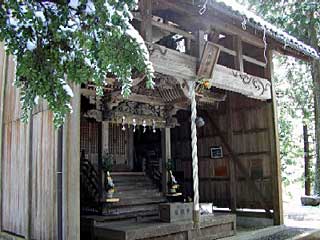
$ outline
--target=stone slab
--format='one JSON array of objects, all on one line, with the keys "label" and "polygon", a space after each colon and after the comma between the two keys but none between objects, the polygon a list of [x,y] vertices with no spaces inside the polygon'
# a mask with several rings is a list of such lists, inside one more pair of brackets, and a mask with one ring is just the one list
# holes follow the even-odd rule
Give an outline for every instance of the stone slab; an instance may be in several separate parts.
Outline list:
[{"label": "stone slab", "polygon": [[301,204],[304,206],[316,206],[320,205],[320,197],[316,196],[302,196],[301,199]]},{"label": "stone slab", "polygon": [[138,239],[145,240],[192,240],[197,240],[216,239],[234,235],[236,231],[235,224],[235,216],[230,214],[231,215],[207,216],[201,216],[199,229],[194,226],[193,222],[187,221],[183,222],[167,223],[157,220],[151,220],[133,223],[123,222],[101,223],[96,223],[94,227],[95,237],[100,240],[134,240]]}]

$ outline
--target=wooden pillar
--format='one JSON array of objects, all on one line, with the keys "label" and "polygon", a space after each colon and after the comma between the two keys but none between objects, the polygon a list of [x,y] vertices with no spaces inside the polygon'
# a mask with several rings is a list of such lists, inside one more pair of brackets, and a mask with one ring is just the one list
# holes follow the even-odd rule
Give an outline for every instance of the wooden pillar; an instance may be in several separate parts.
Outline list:
[{"label": "wooden pillar", "polygon": [[26,239],[31,239],[32,223],[32,195],[32,185],[33,167],[32,169],[33,163],[33,126],[33,115],[31,112],[30,115],[29,121],[27,127],[28,135],[28,140],[26,146],[28,149],[27,163],[27,170],[26,168],[27,174],[27,178],[28,180],[26,182],[25,187],[27,190],[27,197],[26,202],[27,200],[26,211],[26,231],[25,229],[26,235]]},{"label": "wooden pillar", "polygon": [[167,164],[169,159],[171,159],[171,129],[169,128],[163,128],[161,132],[162,150],[162,192],[165,194],[169,193],[168,192],[168,187],[167,185],[168,181],[168,177]]},{"label": "wooden pillar", "polygon": [[103,183],[104,175],[102,167],[103,165],[102,161],[103,153],[103,148],[102,141],[103,135],[102,128],[102,122],[98,122],[98,171],[99,189],[99,193],[101,200],[103,197]]},{"label": "wooden pillar", "polygon": [[67,116],[63,128],[63,205],[63,240],[71,239],[80,240],[80,102],[80,85],[71,84],[72,89],[74,93],[74,96],[71,101],[71,105],[73,109],[73,113]]},{"label": "wooden pillar", "polygon": [[236,51],[235,62],[234,60],[235,68],[235,69],[240,70],[238,71],[244,72],[243,55],[242,41],[240,37],[238,36],[233,36],[233,40],[234,50]]},{"label": "wooden pillar", "polygon": [[127,154],[128,158],[128,165],[131,171],[132,170],[134,169],[134,132],[131,130],[129,124],[128,126],[128,134],[127,132],[128,140],[128,156]]},{"label": "wooden pillar", "polygon": [[[101,142],[102,147],[101,152],[102,150],[102,156],[107,153],[109,153],[109,122],[107,121],[102,121],[101,125],[102,125],[101,135],[102,135],[101,139],[102,143]],[[102,178],[101,181],[102,188],[104,188],[105,184],[105,176],[103,171],[101,171]]]},{"label": "wooden pillar", "polygon": [[5,94],[7,79],[7,73],[8,57],[5,52],[4,47],[2,43],[0,43],[0,94],[1,92],[0,99],[0,209],[0,231],[2,231],[2,160],[3,152],[2,154],[3,144],[3,129],[4,123],[3,125],[4,117],[4,110],[5,98]]},{"label": "wooden pillar", "polygon": [[102,124],[102,152],[105,153],[109,153],[109,122],[107,121],[103,121]]},{"label": "wooden pillar", "polygon": [[152,1],[150,0],[139,0],[139,8],[142,20],[141,23],[140,33],[143,38],[146,42],[148,42],[152,43]]},{"label": "wooden pillar", "polygon": [[273,54],[272,50],[267,50],[267,56],[268,62],[266,70],[266,78],[270,80],[271,86],[271,94],[272,98],[267,107],[268,121],[269,136],[270,148],[271,170],[272,182],[273,207],[273,211],[274,225],[279,225],[283,224],[283,215],[282,192],[281,165],[279,143],[278,129],[277,116],[277,110],[276,99],[275,86],[273,74],[273,65],[272,58]]},{"label": "wooden pillar", "polygon": [[198,30],[198,31],[194,33],[195,37],[196,37],[196,41],[192,41],[191,44],[191,55],[196,57],[198,58],[198,62],[199,64],[205,45],[205,40],[204,38],[205,32],[201,30]]},{"label": "wooden pillar", "polygon": [[[230,155],[229,159],[230,187],[229,185],[230,195],[230,209],[234,212],[236,211],[237,205],[237,181],[236,170],[237,170],[234,160],[233,162]],[[234,94],[230,92],[228,93],[227,104],[227,122],[228,126],[227,133],[227,137],[229,145],[233,150],[233,113],[232,109],[233,101]],[[240,38],[240,37],[235,35],[234,37],[233,35],[233,45],[235,52],[236,50],[236,55],[234,59],[234,63],[235,69],[239,70],[243,72],[244,70],[243,64],[242,49],[242,42]]]},{"label": "wooden pillar", "polygon": [[304,148],[304,153],[305,171],[305,194],[306,196],[310,196],[311,194],[311,184],[310,167],[310,159],[309,148],[308,131],[308,127],[305,123],[303,126]]}]

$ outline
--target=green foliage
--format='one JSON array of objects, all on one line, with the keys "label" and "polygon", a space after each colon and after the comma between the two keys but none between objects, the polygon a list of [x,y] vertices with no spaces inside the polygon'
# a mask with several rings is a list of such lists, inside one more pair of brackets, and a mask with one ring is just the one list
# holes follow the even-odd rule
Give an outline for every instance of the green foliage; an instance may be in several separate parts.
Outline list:
[{"label": "green foliage", "polygon": [[63,125],[66,114],[71,111],[70,101],[73,95],[72,91],[68,83],[82,84],[90,81],[96,85],[98,94],[103,94],[102,88],[105,84],[107,73],[114,76],[122,83],[122,94],[127,97],[131,92],[131,76],[134,71],[143,72],[147,79],[147,87],[153,87],[153,69],[149,59],[148,51],[142,39],[130,23],[131,12],[136,6],[137,0],[59,0],[55,1],[13,0],[0,1],[0,41],[4,41],[8,53],[16,55],[17,67],[15,84],[21,91],[21,97],[23,112],[23,120],[27,120],[28,114],[40,97],[47,100],[50,109],[54,114],[54,122],[56,127]]},{"label": "green foliage", "polygon": [[[312,126],[314,126],[314,112],[313,108],[314,104],[314,98],[312,88],[312,80],[310,72],[310,66],[303,62],[287,57],[278,57],[277,66],[278,70],[275,75],[277,96],[278,96],[277,100],[279,111],[279,121],[280,155],[282,162],[282,166],[284,183],[287,184],[298,179],[295,179],[295,167],[303,162],[304,152],[302,130],[303,124],[309,125],[309,133],[312,132]],[[299,178],[302,183],[302,178]],[[314,146],[310,144],[312,148]]]},{"label": "green foliage", "polygon": [[[284,130],[281,141],[283,157],[288,156],[287,160],[292,157],[290,153],[298,148],[302,153],[302,144],[295,146],[291,144],[287,136],[292,136],[292,132],[288,129],[288,125],[291,125],[293,131],[296,127],[294,123],[288,120],[288,115],[293,119],[303,118],[301,120],[313,129],[313,133],[318,132],[317,143],[320,147],[320,119],[315,119],[314,110],[318,108],[316,100],[314,103],[314,96],[319,99],[320,95],[320,88],[317,87],[317,72],[319,75],[320,69],[316,68],[314,64],[312,70],[308,63],[298,62],[287,66],[286,70],[287,74],[283,80],[288,81],[288,90],[282,95],[287,97],[287,103],[280,100],[279,106],[283,104],[283,114],[280,113],[280,129]],[[250,9],[256,12],[265,19],[283,29],[290,34],[294,36],[318,50],[320,43],[320,5],[318,1],[308,0],[274,0],[270,1],[256,0],[239,0],[239,2],[250,6]],[[320,152],[318,152],[318,157],[316,169],[318,168],[318,177],[316,177],[316,185],[315,189],[320,195]],[[284,164],[293,164],[295,162],[288,161],[284,161]],[[309,72],[312,72],[312,80]]]},{"label": "green foliage", "polygon": [[247,4],[251,6],[250,8],[255,11],[261,16],[266,19],[270,22],[285,30],[289,33],[308,44],[313,45],[310,39],[316,35],[319,39],[320,33],[320,4],[315,0],[314,1],[310,0],[274,0],[270,1],[258,0],[240,0],[241,3]]}]

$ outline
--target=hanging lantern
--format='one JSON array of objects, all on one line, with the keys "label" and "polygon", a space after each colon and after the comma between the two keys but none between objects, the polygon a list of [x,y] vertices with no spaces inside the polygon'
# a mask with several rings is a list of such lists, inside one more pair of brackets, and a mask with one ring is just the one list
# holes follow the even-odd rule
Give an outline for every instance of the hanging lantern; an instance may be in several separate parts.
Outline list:
[{"label": "hanging lantern", "polygon": [[143,133],[147,132],[146,131],[146,127],[147,123],[146,125],[146,120],[143,120],[142,127],[143,125]]},{"label": "hanging lantern", "polygon": [[122,131],[125,131],[126,130],[125,125],[125,119],[126,119],[124,115],[122,118]]},{"label": "hanging lantern", "polygon": [[152,120],[152,123],[153,133],[156,133],[156,125],[155,120]]},{"label": "hanging lantern", "polygon": [[201,117],[197,117],[195,121],[197,127],[203,127],[205,124],[205,122],[203,118]]},{"label": "hanging lantern", "polygon": [[137,122],[136,124],[136,119],[134,117],[133,122],[133,132],[136,132],[136,128]]}]

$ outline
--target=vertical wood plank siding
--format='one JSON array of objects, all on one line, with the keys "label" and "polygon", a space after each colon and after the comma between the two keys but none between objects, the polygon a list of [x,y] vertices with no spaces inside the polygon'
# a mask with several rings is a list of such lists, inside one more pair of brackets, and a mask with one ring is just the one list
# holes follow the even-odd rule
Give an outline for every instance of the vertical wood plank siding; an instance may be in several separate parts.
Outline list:
[{"label": "vertical wood plank siding", "polygon": [[[1,178],[2,166],[2,159],[3,139],[3,120],[4,106],[5,86],[6,81],[7,63],[7,59],[8,59],[4,49],[3,43],[0,42],[0,192],[1,194],[2,190],[2,182]],[[2,216],[0,216],[0,232],[2,229]],[[2,205],[2,195],[0,194],[0,208]]]},{"label": "vertical wood plank siding", "polygon": [[27,189],[25,188],[25,184],[28,178],[27,166],[28,146],[28,130],[27,125],[21,123],[19,118],[20,114],[20,101],[19,96],[12,84],[15,77],[15,63],[13,57],[10,56],[7,63],[5,77],[7,81],[5,85],[4,105],[3,122],[2,162],[1,175],[1,183],[2,187],[1,191],[2,199],[2,230],[24,236],[25,234],[25,222],[27,198]]},{"label": "vertical wood plank siding", "polygon": [[56,192],[56,170],[57,148],[57,132],[54,128],[52,122],[52,113],[48,111],[43,111],[33,115],[33,125],[34,123],[32,141],[32,157],[33,155],[32,164],[33,173],[32,180],[32,208],[31,227],[32,225],[31,235],[32,239],[56,239],[56,221],[57,217]]},{"label": "vertical wood plank siding", "polygon": [[[219,104],[219,108],[207,110],[206,108],[200,109],[198,115],[204,117],[206,122],[205,126],[198,129],[198,146],[200,187],[200,202],[213,202],[214,205],[220,207],[231,207],[230,184],[230,172],[229,165],[230,155],[223,144],[219,135],[210,124],[209,120],[205,118],[206,114],[210,114],[221,131],[224,138],[228,140],[228,127],[226,112],[227,114],[227,107],[231,107],[232,114],[231,121],[233,127],[232,132],[232,147],[233,151],[238,157],[252,179],[266,198],[265,201],[267,206],[271,209],[273,208],[272,195],[272,176],[270,152],[269,126],[267,122],[268,111],[267,111],[268,103],[247,98],[239,94],[233,94],[233,99],[232,104],[228,106],[224,103]],[[185,193],[190,196],[192,195],[191,181],[192,177],[190,140],[188,130],[187,131],[189,122],[184,119],[190,119],[189,112],[178,112],[178,116],[181,126],[172,130],[172,157],[176,162],[177,171],[183,172],[184,178],[187,180],[184,186]],[[237,202],[237,208],[247,208],[260,209],[262,208],[257,195],[236,166],[236,177],[237,185],[235,191]],[[210,146],[222,146],[223,150],[223,158],[215,159],[210,159]]]},{"label": "vertical wood plank siding", "polygon": [[2,226],[3,230],[23,236],[25,235],[25,213],[27,201],[27,189],[25,189],[25,183],[27,180],[27,150],[25,146],[27,145],[28,137],[27,125],[23,124],[19,121],[4,124],[4,146],[2,168],[2,194],[3,198],[2,207]]},{"label": "vertical wood plank siding", "polygon": [[[4,46],[0,45],[0,87],[1,93],[5,92],[0,98],[0,106],[3,106],[3,111],[0,111],[0,119],[4,119],[0,127],[3,132],[3,140],[1,145],[2,149],[1,155],[1,197],[2,201],[1,206],[1,230],[19,236],[26,237],[30,234],[32,239],[44,240],[57,239],[57,184],[56,180],[57,146],[57,132],[54,128],[52,120],[52,114],[48,109],[47,104],[43,101],[35,108],[31,116],[32,120],[29,125],[21,122],[21,107],[19,91],[11,85],[15,78],[15,64],[13,58],[9,56],[7,66],[5,67],[5,57],[3,47]],[[72,150],[68,156],[68,168],[66,168],[65,177],[68,181],[67,191],[74,188],[71,193],[67,196],[69,209],[68,211],[73,213],[69,215],[68,221],[72,223],[68,229],[71,233],[71,238],[67,237],[64,239],[77,239],[80,231],[75,228],[76,224],[72,220],[80,209],[79,204],[79,189],[77,188],[79,171],[79,167],[76,167],[75,162],[79,161],[79,148],[76,147],[66,148]],[[79,130],[77,127],[69,131],[69,137],[68,144],[76,146],[75,142],[77,142]],[[71,115],[67,128],[80,125]],[[79,97],[74,97],[73,106],[79,106]],[[76,170],[75,176],[70,181],[68,173]],[[32,175],[29,179],[29,166],[31,166]],[[6,78],[7,80],[6,84],[3,83]],[[74,206],[79,209],[73,210]],[[77,159],[72,162],[75,156]],[[31,182],[31,186],[27,185]]]}]

